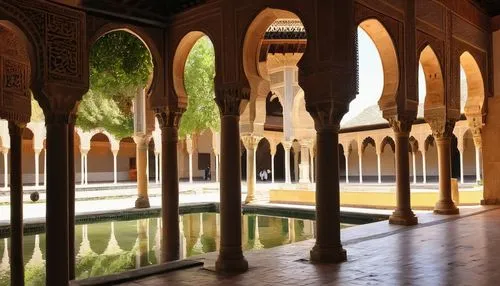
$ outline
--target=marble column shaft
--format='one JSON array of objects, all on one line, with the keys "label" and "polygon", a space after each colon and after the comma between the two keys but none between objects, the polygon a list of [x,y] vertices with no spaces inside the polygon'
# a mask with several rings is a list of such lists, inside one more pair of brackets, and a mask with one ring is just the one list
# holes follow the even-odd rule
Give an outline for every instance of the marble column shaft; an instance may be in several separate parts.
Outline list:
[{"label": "marble column shaft", "polygon": [[24,125],[17,124],[13,122],[9,121],[8,125],[11,144],[10,177],[10,206],[11,216],[10,220],[11,224],[11,230],[10,239],[11,243],[10,250],[11,285],[24,285],[24,273],[23,250],[23,195],[22,172],[22,136]]}]

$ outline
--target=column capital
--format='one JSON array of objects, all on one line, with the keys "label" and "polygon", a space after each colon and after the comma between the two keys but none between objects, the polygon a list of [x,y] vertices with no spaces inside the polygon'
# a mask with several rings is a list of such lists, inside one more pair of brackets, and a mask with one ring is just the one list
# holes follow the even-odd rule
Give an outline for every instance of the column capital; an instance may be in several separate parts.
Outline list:
[{"label": "column capital", "polygon": [[390,126],[393,130],[396,135],[401,135],[408,136],[411,131],[412,125],[414,121],[414,117],[412,116],[406,116],[397,115],[386,118],[388,121]]},{"label": "column capital", "polygon": [[282,144],[284,149],[286,150],[284,151],[290,151],[292,147],[293,143],[292,141],[282,141],[281,144]]},{"label": "column capital", "polygon": [[173,128],[178,129],[179,127],[180,120],[185,110],[184,108],[174,107],[170,107],[166,106],[168,107],[159,108],[155,110],[155,114],[158,120],[160,127],[162,130],[166,128]]},{"label": "column capital", "polygon": [[151,135],[145,134],[139,133],[141,134],[135,134],[133,135],[133,139],[136,144],[137,148],[142,149],[146,149],[148,148],[148,144],[151,138]]},{"label": "column capital", "polygon": [[258,144],[263,137],[254,135],[242,135],[241,138],[244,145],[247,150],[254,150],[257,148]]},{"label": "column capital", "polygon": [[270,152],[271,156],[275,156],[275,155],[277,151],[277,145],[272,141],[270,141]]},{"label": "column capital", "polygon": [[455,127],[456,120],[452,119],[430,119],[432,120],[428,120],[428,122],[432,130],[433,137],[437,140],[448,139],[452,137],[454,127]]},{"label": "column capital", "polygon": [[314,121],[316,131],[331,131],[338,132],[340,128],[340,122],[345,113],[348,111],[348,106],[342,103],[338,103],[333,100],[334,99],[330,99],[326,101],[322,101],[311,103],[306,103],[306,109],[310,114]]},{"label": "column capital", "polygon": [[219,110],[222,116],[238,116],[242,113],[247,102],[250,98],[250,90],[245,87],[225,87],[216,89],[216,96],[215,100],[219,108]]},{"label": "column capital", "polygon": [[111,150],[114,156],[116,157],[118,154],[119,150]]}]

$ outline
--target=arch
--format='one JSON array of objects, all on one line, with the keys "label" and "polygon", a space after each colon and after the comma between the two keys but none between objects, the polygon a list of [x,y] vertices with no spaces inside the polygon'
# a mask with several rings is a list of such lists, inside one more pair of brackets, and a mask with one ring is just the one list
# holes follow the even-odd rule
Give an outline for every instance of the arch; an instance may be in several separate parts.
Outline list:
[{"label": "arch", "polygon": [[379,101],[379,105],[382,110],[396,103],[396,97],[399,86],[399,66],[397,54],[394,42],[387,30],[381,22],[374,18],[369,18],[361,21],[358,26],[372,39],[378,51],[382,63],[384,79],[383,89]]},{"label": "arch", "polygon": [[485,90],[483,77],[480,68],[472,54],[466,51],[460,55],[460,63],[464,71],[466,76],[467,86],[467,97],[464,110],[465,114],[469,120],[473,119],[468,117],[477,116],[482,117],[483,109],[485,98]]},{"label": "arch", "polygon": [[425,151],[428,151],[429,149],[429,147],[434,147],[435,143],[435,140],[433,136],[432,135],[428,135],[425,140],[424,145]]},{"label": "arch", "polygon": [[366,148],[367,148],[369,144],[370,145],[375,148],[376,148],[376,144],[374,139],[371,137],[366,137],[362,142],[362,152],[364,152]]},{"label": "arch", "polygon": [[32,22],[31,18],[26,15],[16,7],[2,1],[0,4],[0,25],[8,28],[15,33],[17,37],[21,38],[25,42],[29,58],[31,71],[30,80],[30,85],[32,90],[38,91],[34,93],[37,100],[42,100],[42,94],[40,93],[43,82],[43,78],[45,75],[45,49],[44,40],[38,31],[36,25]]},{"label": "arch", "polygon": [[[261,170],[271,170],[271,157],[270,142],[266,139],[268,138],[263,137],[259,142],[256,151],[256,170],[258,175]],[[269,173],[268,179],[270,182],[271,178],[270,175]]]},{"label": "arch", "polygon": [[108,23],[99,28],[89,39],[88,44],[89,51],[95,43],[102,37],[110,33],[121,31],[126,32],[134,36],[141,41],[148,50],[151,56],[153,65],[153,73],[151,81],[149,85],[147,94],[149,95],[156,89],[154,88],[160,84],[157,83],[163,81],[163,67],[163,59],[162,55],[159,51],[154,40],[150,36],[147,32],[139,27],[133,25],[120,23]]},{"label": "arch", "polygon": [[444,83],[442,73],[441,65],[438,58],[433,50],[430,45],[427,45],[420,54],[420,62],[422,66],[425,76],[426,89],[426,93],[424,105],[424,117],[428,117],[434,108],[440,108],[445,106]]},{"label": "arch", "polygon": [[395,152],[395,143],[392,137],[388,136],[386,136],[381,142],[380,147],[380,151],[382,154],[385,150],[385,146],[389,145],[393,153]]},{"label": "arch", "polygon": [[410,152],[414,152],[414,153],[419,151],[419,146],[418,141],[414,138],[416,137],[412,136],[409,138]]},{"label": "arch", "polygon": [[279,9],[265,8],[264,10],[260,11],[250,24],[246,31],[243,46],[243,58],[242,60],[244,72],[249,82],[251,88],[257,87],[262,84],[264,79],[268,79],[268,72],[265,63],[260,63],[260,51],[262,47],[262,41],[267,30],[277,19],[301,19],[295,13],[288,11]]},{"label": "arch", "polygon": [[193,31],[186,34],[180,41],[177,46],[173,59],[172,67],[173,85],[176,94],[179,102],[186,104],[188,96],[184,85],[185,65],[189,55],[192,49],[199,39],[206,36],[212,41],[210,37],[203,32],[199,31]]}]

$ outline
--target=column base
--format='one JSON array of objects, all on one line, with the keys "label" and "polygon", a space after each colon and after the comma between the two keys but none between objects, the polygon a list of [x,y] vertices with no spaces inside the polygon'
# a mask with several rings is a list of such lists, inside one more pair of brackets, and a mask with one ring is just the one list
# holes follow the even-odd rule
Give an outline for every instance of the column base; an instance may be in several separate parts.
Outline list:
[{"label": "column base", "polygon": [[338,247],[326,248],[322,248],[316,244],[310,252],[310,261],[313,263],[338,263],[343,262],[347,260],[347,255],[346,250],[342,248],[342,246]]},{"label": "column base", "polygon": [[435,214],[446,215],[452,215],[459,214],[459,210],[455,205],[453,201],[449,200],[450,201],[438,201],[435,206],[434,212]]},{"label": "column base", "polygon": [[150,208],[150,206],[149,199],[144,197],[138,197],[135,202],[135,208]]},{"label": "column base", "polygon": [[238,253],[228,255],[226,250],[224,255],[221,250],[215,264],[215,268],[216,272],[221,273],[236,274],[246,272],[248,269],[248,262],[243,255],[241,249],[235,251],[240,253]]},{"label": "column base", "polygon": [[418,223],[418,219],[414,214],[412,210],[411,209],[406,211],[396,210],[393,213],[389,218],[389,224],[400,225],[408,226],[417,225]]}]

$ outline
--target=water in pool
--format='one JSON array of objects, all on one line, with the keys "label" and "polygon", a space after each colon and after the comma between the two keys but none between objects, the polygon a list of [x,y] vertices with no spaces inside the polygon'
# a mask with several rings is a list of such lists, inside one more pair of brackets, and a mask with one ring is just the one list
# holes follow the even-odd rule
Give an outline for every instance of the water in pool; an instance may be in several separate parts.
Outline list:
[{"label": "water in pool", "polygon": [[[90,224],[77,225],[75,230],[76,278],[80,279],[111,274],[158,263],[160,255],[161,220],[156,217],[136,220],[103,222]],[[298,219],[255,215],[243,215],[243,246],[245,250],[268,248],[314,238],[314,221]],[[181,237],[180,241],[181,253],[182,258],[217,251],[219,247],[219,214],[213,213],[182,214],[180,221]],[[26,235],[24,239],[24,256],[26,285],[45,285],[45,233],[44,234]],[[8,248],[10,244],[8,238],[0,239],[0,285],[10,285],[10,270]]]}]

